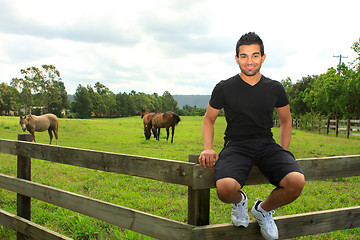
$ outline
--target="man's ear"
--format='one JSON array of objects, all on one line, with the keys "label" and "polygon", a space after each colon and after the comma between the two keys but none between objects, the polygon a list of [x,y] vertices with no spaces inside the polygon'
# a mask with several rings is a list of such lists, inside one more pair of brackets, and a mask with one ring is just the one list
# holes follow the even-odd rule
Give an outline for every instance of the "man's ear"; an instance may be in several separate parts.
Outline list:
[{"label": "man's ear", "polygon": [[235,59],[237,64],[239,65],[239,60],[238,56],[235,55]]},{"label": "man's ear", "polygon": [[263,64],[266,58],[266,54],[265,53],[262,57],[262,62]]}]

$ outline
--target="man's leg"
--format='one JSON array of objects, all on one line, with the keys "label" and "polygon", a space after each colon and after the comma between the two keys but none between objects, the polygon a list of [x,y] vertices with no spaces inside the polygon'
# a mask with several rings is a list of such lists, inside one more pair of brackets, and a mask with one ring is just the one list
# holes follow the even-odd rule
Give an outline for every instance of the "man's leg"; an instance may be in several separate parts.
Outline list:
[{"label": "man's leg", "polygon": [[276,225],[272,217],[275,209],[282,206],[287,204],[295,200],[300,194],[303,188],[305,183],[305,179],[303,174],[299,172],[290,172],[281,180],[278,187],[272,191],[270,195],[263,202],[259,200],[256,202],[251,211],[254,216],[257,220],[260,226],[263,237],[268,240],[278,239],[278,230]]},{"label": "man's leg", "polygon": [[226,203],[231,203],[231,220],[235,226],[239,226],[248,227],[250,219],[248,213],[248,202],[246,194],[240,190],[241,186],[235,179],[231,178],[222,178],[224,179],[219,179],[216,183],[218,195],[219,199]]},{"label": "man's leg", "polygon": [[288,204],[292,202],[298,198],[305,184],[305,178],[303,174],[299,172],[291,172],[284,177],[280,182],[278,188],[274,189],[268,197],[260,204],[261,208],[266,211],[270,211],[282,206]]},{"label": "man's leg", "polygon": [[235,179],[231,178],[223,178],[216,181],[217,192],[219,199],[225,203],[238,203],[242,200],[241,187],[241,186]]}]

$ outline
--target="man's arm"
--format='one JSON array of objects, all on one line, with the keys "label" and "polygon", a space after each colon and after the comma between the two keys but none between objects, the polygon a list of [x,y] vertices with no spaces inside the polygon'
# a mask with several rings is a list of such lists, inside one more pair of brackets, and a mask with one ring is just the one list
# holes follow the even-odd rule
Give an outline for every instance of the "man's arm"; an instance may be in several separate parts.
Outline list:
[{"label": "man's arm", "polygon": [[213,148],[214,128],[215,121],[219,114],[220,110],[214,108],[209,105],[208,104],[207,110],[204,117],[202,131],[203,138],[204,144],[204,151],[200,154],[199,159],[199,163],[205,168],[213,169],[214,161],[214,160],[217,161],[219,157],[217,153],[215,152]]},{"label": "man's arm", "polygon": [[290,143],[292,134],[292,119],[289,105],[287,105],[285,106],[280,108],[276,108],[276,110],[279,116],[280,120],[280,145],[286,150],[290,149],[289,148]]}]

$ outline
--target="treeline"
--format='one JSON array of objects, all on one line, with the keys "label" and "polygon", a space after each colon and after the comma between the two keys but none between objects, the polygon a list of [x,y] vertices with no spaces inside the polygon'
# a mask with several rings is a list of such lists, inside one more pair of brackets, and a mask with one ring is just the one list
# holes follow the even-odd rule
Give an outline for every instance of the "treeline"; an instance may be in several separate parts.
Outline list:
[{"label": "treeline", "polygon": [[115,94],[102,84],[97,82],[94,87],[88,86],[86,87],[79,85],[74,96],[74,100],[71,104],[71,110],[74,117],[79,118],[102,117],[118,117],[140,115],[141,110],[145,109],[150,112],[178,111],[177,103],[169,92],[165,91],[161,97],[155,93],[150,95],[145,93],[132,91],[129,93],[121,93]]},{"label": "treeline", "polygon": [[300,118],[307,114],[314,116],[336,119],[360,119],[360,71],[359,66],[355,69],[350,68],[344,64],[337,67],[337,69],[331,68],[324,74],[317,76],[311,76],[305,77],[293,84],[290,79],[284,80],[282,82],[287,91],[288,96],[293,117]]},{"label": "treeline", "polygon": [[142,92],[135,92],[134,90],[129,93],[121,93],[115,94],[109,90],[106,86],[98,82],[94,86],[94,88],[89,85],[86,87],[79,85],[74,96],[74,100],[71,104],[71,110],[74,118],[105,117],[118,117],[140,115],[141,110],[145,109],[149,112],[159,112],[172,111],[176,112],[180,115],[185,116],[195,115],[202,116],[205,114],[206,109],[202,108],[193,107],[186,105],[181,109],[178,108],[176,101],[170,93],[166,90],[161,96],[156,93],[150,94],[146,94]]},{"label": "treeline", "polygon": [[[174,111],[181,115],[204,115],[206,109],[185,105],[181,110],[177,106],[177,102],[167,90],[161,96],[155,93],[147,94],[140,92],[120,93],[116,94],[112,92],[104,85],[98,82],[93,86],[85,86],[79,85],[74,96],[74,101],[70,103],[64,84],[56,67],[52,65],[42,65],[42,69],[35,67],[20,70],[24,78],[13,78],[10,84],[0,83],[0,114],[10,115],[12,112],[16,115],[32,113],[38,115],[44,113],[51,112],[61,117],[65,116],[79,118],[102,117],[118,117],[139,115],[142,109],[152,112]],[[357,59],[349,65],[341,64],[336,69],[331,68],[325,73],[318,76],[308,76],[294,82],[289,78],[281,81],[287,92],[290,102],[291,111],[294,118],[301,118],[307,115],[337,119],[360,119],[360,39],[354,43],[351,48],[357,53]]]},{"label": "treeline", "polygon": [[305,115],[311,115],[313,116],[336,119],[360,119],[360,37],[358,42],[353,43],[352,49],[358,54],[356,60],[348,65],[342,64],[338,65],[337,69],[331,68],[325,73],[318,76],[307,76],[293,83],[290,78],[281,81],[287,92],[290,103],[291,111],[294,118],[300,118]]},{"label": "treeline", "polygon": [[157,112],[174,111],[181,115],[203,115],[205,110],[185,105],[182,110],[177,107],[177,103],[169,92],[165,91],[161,96],[156,93],[148,94],[132,91],[129,93],[121,93],[115,94],[104,85],[98,82],[93,86],[84,86],[80,85],[77,87],[73,102],[69,102],[67,93],[59,72],[54,65],[42,65],[42,68],[32,67],[21,69],[22,78],[12,78],[10,85],[3,83],[0,84],[0,115],[13,115],[32,114],[39,115],[50,112],[55,114],[60,117],[86,118],[95,117],[118,117],[140,115],[141,110],[145,109],[150,112]]}]

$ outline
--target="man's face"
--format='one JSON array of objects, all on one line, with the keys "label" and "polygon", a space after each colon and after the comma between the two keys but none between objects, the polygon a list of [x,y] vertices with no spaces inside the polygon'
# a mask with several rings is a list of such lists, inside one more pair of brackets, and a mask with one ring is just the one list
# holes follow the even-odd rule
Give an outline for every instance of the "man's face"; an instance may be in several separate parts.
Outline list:
[{"label": "man's face", "polygon": [[250,45],[241,45],[239,48],[239,56],[235,57],[236,61],[238,64],[242,73],[249,77],[254,76],[261,73],[259,73],[261,66],[265,59],[266,55],[261,56],[260,47],[258,44],[254,44]]}]

